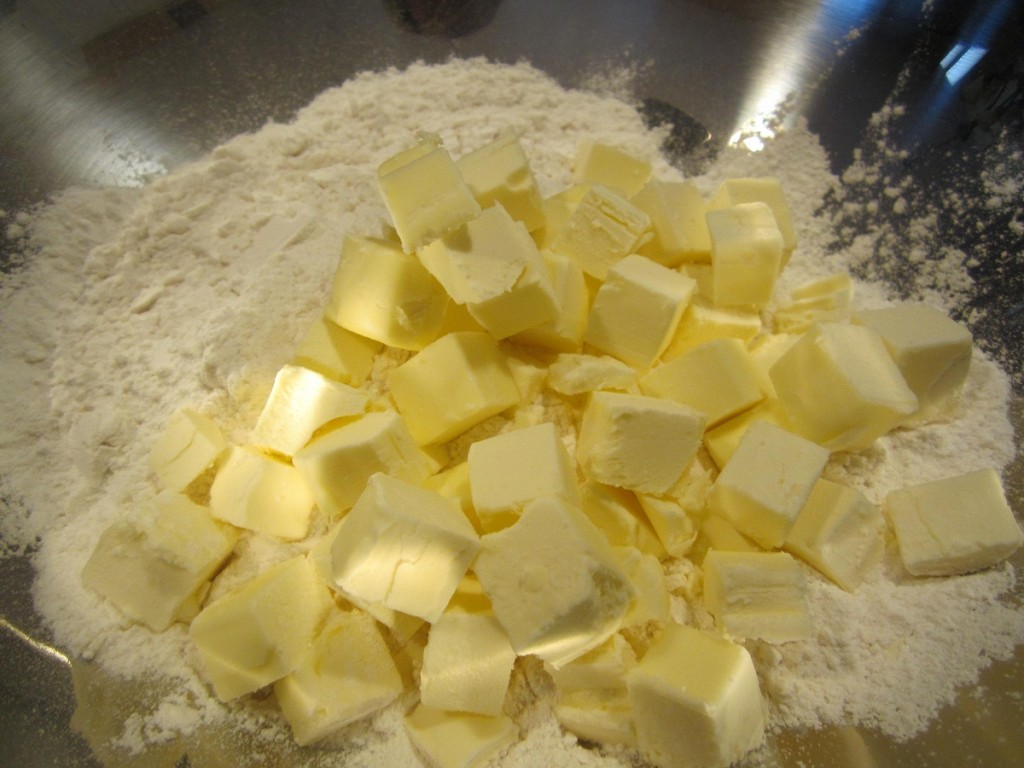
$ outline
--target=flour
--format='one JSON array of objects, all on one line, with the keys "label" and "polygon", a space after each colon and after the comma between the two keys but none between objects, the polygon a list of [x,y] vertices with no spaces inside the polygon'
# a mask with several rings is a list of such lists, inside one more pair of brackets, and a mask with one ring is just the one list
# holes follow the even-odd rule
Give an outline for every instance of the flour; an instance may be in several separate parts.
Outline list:
[{"label": "flour", "polygon": [[[244,442],[278,370],[323,305],[345,233],[378,233],[387,216],[375,186],[377,164],[412,143],[418,130],[439,133],[454,157],[476,148],[510,128],[518,132],[542,190],[547,195],[571,183],[571,159],[584,136],[651,159],[660,178],[680,178],[658,151],[666,131],[648,129],[632,106],[620,98],[564,89],[530,66],[454,60],[446,64],[362,74],[318,97],[288,125],[274,124],[227,142],[205,158],[137,189],[68,190],[37,210],[2,220],[29,255],[0,286],[0,404],[4,413],[0,466],[5,512],[0,533],[9,551],[35,550],[35,603],[59,647],[117,677],[166,680],[146,691],[108,737],[107,756],[115,762],[178,742],[192,754],[214,753],[211,734],[244,733],[255,765],[288,755],[289,765],[410,765],[416,760],[402,729],[399,704],[339,734],[335,751],[301,752],[290,746],[284,719],[262,700],[224,705],[214,700],[196,673],[193,651],[181,624],[159,635],[124,623],[117,611],[81,586],[79,574],[101,531],[153,492],[144,459],[170,413],[185,404],[212,415],[234,441]],[[898,740],[917,734],[990,660],[1007,658],[1024,639],[1024,610],[1000,599],[1017,589],[1010,565],[959,579],[911,580],[903,574],[891,545],[884,565],[852,596],[809,571],[815,639],[773,647],[751,643],[774,728],[850,724],[872,727]],[[930,215],[907,178],[883,180],[876,164],[862,157],[841,180],[834,178],[817,139],[799,122],[756,153],[727,149],[697,184],[708,195],[728,176],[773,175],[780,177],[794,216],[799,246],[778,285],[779,302],[805,280],[853,269],[859,274],[854,302],[868,308],[889,302],[894,230],[867,226],[880,205],[906,216],[921,257],[913,257],[912,294],[955,309],[966,291],[965,254],[930,241]],[[1014,457],[1013,434],[1005,416],[1009,379],[988,356],[978,353],[960,416],[950,422],[886,436],[865,453],[834,458],[825,472],[831,479],[858,487],[877,503],[892,488],[986,466],[1002,468]],[[584,746],[557,726],[550,709],[550,683],[538,666],[522,663],[510,699],[524,737],[499,760],[503,767],[634,765],[628,753]],[[218,591],[304,548],[253,536],[246,541]],[[692,566],[677,564],[669,574],[675,615],[701,622],[691,603],[699,584]],[[1018,194],[1009,178],[989,174],[992,201]],[[631,73],[598,76],[621,95]],[[403,358],[382,355],[370,384]],[[565,403],[538,401],[553,421],[562,417]],[[868,199],[867,186],[881,183],[893,192]],[[499,419],[478,428],[487,435],[510,426]]]}]

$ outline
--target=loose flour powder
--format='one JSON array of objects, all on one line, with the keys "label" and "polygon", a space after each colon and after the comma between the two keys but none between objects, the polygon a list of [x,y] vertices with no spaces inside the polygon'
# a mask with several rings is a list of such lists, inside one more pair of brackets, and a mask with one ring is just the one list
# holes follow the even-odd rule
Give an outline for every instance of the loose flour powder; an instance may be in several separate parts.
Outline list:
[{"label": "loose flour powder", "polygon": [[[59,647],[94,673],[108,695],[122,685],[130,702],[99,749],[114,763],[188,747],[194,763],[321,765],[397,766],[418,764],[401,726],[404,701],[338,735],[330,750],[297,751],[272,703],[260,697],[227,705],[217,702],[199,676],[183,625],[158,635],[123,622],[116,610],[83,588],[78,575],[103,529],[155,492],[145,464],[149,448],[172,411],[185,404],[211,414],[234,441],[244,441],[278,370],[324,304],[344,234],[377,234],[387,217],[376,188],[376,165],[413,142],[418,131],[436,132],[456,158],[510,129],[517,131],[545,195],[570,184],[572,159],[581,138],[604,141],[651,160],[660,178],[681,177],[658,153],[665,131],[648,128],[627,99],[563,88],[529,65],[498,65],[479,60],[454,60],[445,64],[361,74],[321,95],[289,124],[273,124],[229,141],[201,160],[136,189],[68,190],[34,210],[5,219],[26,256],[0,284],[0,411],[0,475],[5,509],[1,531],[8,554],[30,555],[36,568],[34,602]],[[808,571],[814,638],[775,646],[751,643],[773,728],[858,724],[902,741],[917,733],[994,659],[1006,659],[1024,639],[1024,610],[1012,602],[1017,577],[1009,564],[963,578],[914,580],[903,573],[891,545],[885,561],[853,595]],[[1015,454],[1007,413],[1010,380],[980,351],[976,356],[960,416],[949,422],[891,434],[863,453],[833,457],[825,476],[858,488],[878,503],[891,488],[984,467],[1004,468]],[[836,249],[836,217],[819,214],[823,199],[843,192],[817,139],[800,121],[757,153],[726,149],[698,184],[707,195],[727,176],[778,175],[794,215],[800,244],[778,286],[780,302],[797,283],[849,268],[862,249]],[[520,659],[508,700],[523,737],[497,761],[502,766],[615,766],[636,764],[633,755],[580,744],[557,725],[551,710],[552,685],[539,665]],[[244,540],[219,590],[303,548],[254,536]],[[670,572],[677,616],[702,625],[709,619],[686,600],[697,582],[694,568],[678,563]],[[881,306],[892,299],[884,285],[860,280],[854,298],[859,307]],[[956,259],[935,269],[962,276]]]}]

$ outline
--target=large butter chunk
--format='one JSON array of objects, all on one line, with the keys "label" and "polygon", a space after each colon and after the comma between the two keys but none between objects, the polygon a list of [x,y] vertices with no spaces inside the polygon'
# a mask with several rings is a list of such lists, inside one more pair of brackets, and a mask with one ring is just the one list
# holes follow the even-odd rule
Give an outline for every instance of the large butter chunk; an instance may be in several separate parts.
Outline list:
[{"label": "large butter chunk", "polygon": [[504,714],[494,717],[468,713],[448,712],[420,705],[405,717],[405,727],[410,740],[431,768],[482,768],[518,739],[518,730],[514,722]]},{"label": "large butter chunk", "polygon": [[696,284],[692,279],[640,255],[632,254],[623,258],[608,269],[605,280],[598,291],[589,315],[584,340],[597,349],[612,355],[638,368],[649,368],[661,354],[674,336],[683,313],[696,290]]},{"label": "large butter chunk", "polygon": [[324,313],[327,318],[348,331],[400,349],[420,350],[437,336],[443,323],[449,298],[441,286],[413,254],[404,253],[395,243],[384,240],[362,237],[346,237],[334,277],[331,296]]},{"label": "large butter chunk", "polygon": [[291,726],[295,740],[300,745],[312,744],[338,730],[379,710],[396,699],[403,690],[402,680],[376,621],[363,611],[357,609],[349,611],[332,611],[302,663],[290,674],[274,683],[274,691],[281,710]]},{"label": "large butter chunk", "polygon": [[613,189],[627,198],[637,194],[651,178],[652,172],[651,164],[619,148],[608,144],[586,139],[579,144],[573,168],[573,181],[577,184],[599,184]]},{"label": "large butter chunk", "polygon": [[357,387],[363,384],[369,376],[376,356],[384,345],[380,342],[352,332],[322,316],[312,323],[296,348],[292,363],[315,371],[327,377]]},{"label": "large butter chunk", "polygon": [[710,550],[703,561],[705,604],[720,628],[735,639],[757,638],[773,643],[804,639],[810,635],[812,626],[807,603],[805,578],[798,561],[786,552],[751,552]]},{"label": "large butter chunk", "polygon": [[582,346],[590,303],[590,296],[582,269],[575,261],[568,257],[545,251],[542,255],[549,272],[556,308],[556,316],[513,335],[510,340],[522,344],[540,346],[563,352],[578,351]]},{"label": "large butter chunk", "polygon": [[495,531],[513,524],[528,503],[543,496],[556,496],[577,507],[581,504],[574,463],[554,424],[546,422],[535,426],[519,429],[475,442],[469,447],[468,458],[470,485],[473,506],[484,530]]},{"label": "large butter chunk", "polygon": [[879,334],[869,327],[835,323],[813,325],[770,369],[770,377],[778,398],[795,432],[833,451],[856,450],[868,447],[874,440],[897,426],[903,419],[917,410],[918,401],[890,356]]},{"label": "large butter chunk", "polygon": [[731,457],[716,479],[708,499],[709,509],[727,519],[742,533],[768,549],[781,546],[794,521],[806,502],[829,457],[828,450],[766,421],[757,421],[749,427]]},{"label": "large butter chunk", "polygon": [[785,539],[784,549],[799,557],[847,591],[853,591],[863,580],[868,570],[882,559],[885,543],[885,522],[880,509],[870,502],[860,491],[823,479],[819,479]]},{"label": "large butter chunk", "polygon": [[743,341],[733,338],[722,338],[707,342],[666,363],[655,368],[640,378],[641,391],[646,395],[669,399],[688,406],[705,414],[709,428],[757,404],[764,396],[757,382],[757,374]]},{"label": "large butter chunk", "polygon": [[370,604],[376,604],[433,622],[438,619],[479,549],[479,538],[456,502],[437,493],[379,473],[370,478],[363,493],[338,527],[331,551],[333,580],[342,591]]},{"label": "large butter chunk", "polygon": [[765,203],[753,202],[707,212],[706,218],[711,238],[712,286],[712,298],[715,305],[720,307],[741,306],[764,307],[770,302],[775,282],[782,265],[783,239],[770,208]]},{"label": "large butter chunk", "polygon": [[182,491],[194,480],[207,471],[228,448],[228,444],[220,430],[209,418],[190,409],[182,408],[172,414],[160,436],[154,444],[149,455],[149,465],[164,487],[173,491]]},{"label": "large butter chunk", "polygon": [[641,246],[640,253],[671,268],[685,262],[706,261],[710,259],[711,241],[705,216],[706,210],[705,203],[696,185],[689,181],[678,182],[651,180],[638,193],[630,198],[630,202],[646,213],[651,220],[653,235],[652,239]]},{"label": "large butter chunk", "polygon": [[706,421],[703,415],[683,405],[656,398],[612,392],[593,392],[590,397],[581,420],[577,450],[577,458],[586,476],[599,482],[640,492],[665,493],[673,486],[696,455]]},{"label": "large butter chunk", "polygon": [[537,500],[528,505],[514,526],[483,536],[474,569],[493,606],[494,613],[505,630],[513,647],[519,655],[533,654],[557,667],[572,661],[603,642],[617,630],[634,596],[633,588],[606,539],[581,511],[558,498],[549,496]]},{"label": "large butter chunk", "polygon": [[205,607],[191,623],[190,635],[217,696],[224,702],[252,692],[293,672],[306,660],[311,645],[332,606],[330,594],[311,561],[300,556],[279,563]]},{"label": "large butter chunk", "polygon": [[164,491],[130,517],[114,523],[102,533],[82,572],[82,580],[85,585],[109,600],[127,617],[160,633],[176,620],[191,618],[186,613],[202,598],[209,580],[231,553],[238,537],[236,529],[214,520],[207,509],[195,504],[183,495]]},{"label": "large butter chunk", "polygon": [[288,540],[297,540],[305,537],[308,531],[315,499],[303,477],[292,465],[247,447],[233,447],[214,479],[210,492],[210,510],[214,517],[240,527]]},{"label": "large butter chunk", "polygon": [[770,208],[782,238],[783,246],[783,263],[797,246],[797,238],[790,211],[779,179],[774,177],[749,177],[728,179],[724,180],[708,204],[709,209],[727,208],[735,205],[758,202],[766,204]]},{"label": "large butter chunk", "polygon": [[549,246],[552,251],[573,258],[581,267],[585,273],[599,280],[604,280],[610,267],[627,255],[633,253],[646,237],[650,226],[650,219],[645,213],[605,187],[596,184],[589,189],[563,224]]},{"label": "large butter chunk", "polygon": [[390,373],[389,382],[391,393],[399,410],[403,415],[416,442],[422,445],[446,441],[460,434],[476,424],[518,403],[520,394],[510,371],[506,356],[494,338],[482,332],[459,332],[442,337]]},{"label": "large butter chunk", "polygon": [[525,153],[517,136],[509,132],[459,158],[457,166],[465,182],[480,205],[486,208],[498,202],[513,218],[523,223],[529,231],[533,231],[544,225],[543,199]]},{"label": "large butter chunk", "polygon": [[987,568],[1004,560],[1021,546],[1024,536],[1007,502],[998,473],[989,468],[957,476],[904,488],[889,493],[885,501],[885,507],[895,533],[902,561],[910,574],[921,576],[938,576],[960,574]]},{"label": "large butter chunk", "polygon": [[925,304],[902,304],[893,307],[864,311],[857,314],[855,321],[878,332],[907,383],[918,399],[918,410],[905,419],[911,424],[951,417],[955,413],[969,371],[973,346],[973,337],[968,329],[950,318],[940,310]]},{"label": "large butter chunk", "polygon": [[435,137],[423,137],[420,144],[394,156],[381,165],[378,174],[379,189],[406,252],[410,252],[446,234],[480,213],[480,207],[450,156]]},{"label": "large butter chunk", "polygon": [[516,656],[503,628],[492,614],[455,612],[447,611],[431,627],[424,654],[420,680],[421,703],[430,708],[497,716],[501,714]]},{"label": "large butter chunk", "polygon": [[729,640],[686,626],[670,624],[627,678],[640,749],[646,759],[659,768],[703,768],[731,765],[762,742],[765,726],[761,695],[752,659],[744,647]]},{"label": "large butter chunk", "polygon": [[320,511],[335,518],[350,508],[362,492],[368,479],[376,473],[381,472],[415,483],[422,482],[431,472],[430,463],[415,443],[403,418],[393,411],[367,413],[356,420],[317,437],[295,455],[292,461],[314,494]]},{"label": "large butter chunk", "polygon": [[307,368],[286,364],[277,374],[271,392],[250,438],[252,444],[290,457],[307,444],[317,430],[335,421],[358,416],[365,411],[369,403],[369,393],[333,380]]}]

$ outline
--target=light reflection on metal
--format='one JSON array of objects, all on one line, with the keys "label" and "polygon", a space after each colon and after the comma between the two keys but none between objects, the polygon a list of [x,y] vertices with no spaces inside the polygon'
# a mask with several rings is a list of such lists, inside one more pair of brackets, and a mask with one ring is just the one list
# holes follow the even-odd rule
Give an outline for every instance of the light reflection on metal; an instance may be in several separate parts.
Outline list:
[{"label": "light reflection on metal", "polygon": [[5,617],[0,617],[0,631],[9,633],[41,656],[56,662],[66,667],[70,668],[71,664],[70,659],[64,654],[55,648],[32,637],[11,623]]}]

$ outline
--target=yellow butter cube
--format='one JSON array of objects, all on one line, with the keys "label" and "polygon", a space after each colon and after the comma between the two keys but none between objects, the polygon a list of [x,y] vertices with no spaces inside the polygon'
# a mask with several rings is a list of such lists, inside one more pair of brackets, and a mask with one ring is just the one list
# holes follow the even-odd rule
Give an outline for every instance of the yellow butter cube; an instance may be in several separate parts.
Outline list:
[{"label": "yellow butter cube", "polygon": [[701,532],[706,539],[706,545],[709,549],[725,551],[754,552],[763,551],[755,543],[741,533],[728,521],[716,514],[709,514],[701,521]]},{"label": "yellow butter cube", "polygon": [[619,744],[635,748],[637,741],[632,711],[627,695],[623,692],[600,689],[587,689],[560,696],[554,706],[555,714],[562,726],[582,739],[602,744]]},{"label": "yellow butter cube", "polygon": [[689,553],[697,537],[699,531],[698,522],[678,500],[669,498],[640,493],[637,497],[645,516],[649,520],[666,552],[673,557],[683,557]]},{"label": "yellow butter cube", "polygon": [[725,466],[738,446],[743,436],[752,424],[759,421],[764,421],[785,429],[790,429],[785,415],[779,402],[774,399],[765,399],[753,407],[734,416],[707,430],[704,435],[704,446],[717,467],[721,468]]},{"label": "yellow butter cube", "polygon": [[470,473],[468,461],[462,461],[455,465],[424,479],[421,484],[425,488],[435,491],[443,496],[458,501],[460,507],[476,530],[482,534],[483,530],[473,505],[470,483]]},{"label": "yellow butter cube", "polygon": [[720,307],[749,306],[762,308],[770,302],[776,278],[781,268],[783,240],[770,208],[765,203],[753,202],[707,212],[706,217],[711,239],[711,291],[714,304]]},{"label": "yellow butter cube", "polygon": [[315,371],[325,376],[356,387],[362,385],[369,376],[375,357],[384,345],[380,342],[352,332],[322,316],[312,323],[298,345],[292,363]]},{"label": "yellow butter cube", "polygon": [[562,353],[548,366],[547,379],[547,386],[558,393],[569,396],[580,395],[600,390],[638,393],[636,369],[613,357],[571,353]]},{"label": "yellow butter cube", "polygon": [[847,273],[840,273],[802,284],[791,291],[792,301],[776,310],[771,321],[776,333],[802,333],[817,322],[845,322],[849,320],[853,296],[852,278]]},{"label": "yellow butter cube", "polygon": [[590,140],[582,140],[579,145],[573,168],[573,179],[576,184],[599,184],[614,189],[620,194],[628,198],[638,193],[652,176],[652,167],[649,163],[631,154],[611,145]]},{"label": "yellow butter cube", "polygon": [[599,528],[613,546],[634,547],[644,553],[651,554],[660,559],[668,555],[644,512],[635,494],[627,490],[606,485],[590,480],[585,480],[581,487],[581,498],[583,511],[595,526]]},{"label": "yellow butter cube", "polygon": [[181,491],[215,464],[228,447],[228,443],[215,423],[207,417],[187,408],[181,408],[172,415],[160,436],[154,444],[149,455],[149,465],[164,487],[173,491]]},{"label": "yellow butter cube", "polygon": [[711,242],[705,215],[706,209],[705,203],[696,185],[689,181],[675,182],[651,180],[629,200],[648,215],[651,221],[653,237],[641,247],[640,252],[658,262],[671,267],[677,266],[684,262],[706,262],[710,260]]},{"label": "yellow butter cube", "polygon": [[641,627],[651,622],[663,624],[669,620],[670,599],[666,583],[665,573],[657,557],[633,547],[617,547],[616,551],[619,555],[623,568],[629,577],[636,593],[634,600],[622,621],[622,628]]},{"label": "yellow butter cube", "polygon": [[587,184],[571,186],[544,199],[543,203],[544,225],[539,229],[532,232],[538,247],[544,250],[548,250],[567,220],[575,210],[581,200],[593,185]]},{"label": "yellow butter cube", "polygon": [[572,661],[557,668],[549,664],[545,666],[558,690],[559,697],[580,691],[598,689],[626,691],[626,674],[637,665],[636,653],[625,638],[620,633],[615,633],[598,646]]},{"label": "yellow butter cube", "polygon": [[530,232],[544,225],[543,199],[525,153],[517,136],[513,133],[506,133],[485,145],[459,158],[457,166],[465,182],[482,208],[498,203],[504,207],[514,219],[523,223]]},{"label": "yellow butter cube", "polygon": [[405,717],[405,727],[411,741],[430,768],[482,768],[518,739],[518,730],[514,722],[505,715],[489,716],[432,709],[421,704]]},{"label": "yellow butter cube", "polygon": [[740,204],[759,202],[768,205],[778,226],[783,242],[783,266],[798,243],[790,211],[779,179],[773,177],[730,178],[722,182],[709,204],[709,209],[726,208]]},{"label": "yellow butter cube", "polygon": [[543,258],[549,272],[556,309],[554,317],[513,335],[510,340],[521,344],[541,346],[558,351],[571,352],[581,349],[589,310],[590,295],[582,269],[573,259],[546,251]]},{"label": "yellow butter cube", "polygon": [[688,305],[681,319],[674,337],[662,354],[661,361],[667,362],[706,342],[721,338],[734,338],[746,343],[750,342],[762,332],[762,323],[759,311],[742,308],[721,308],[713,306],[708,299],[696,294]]}]

